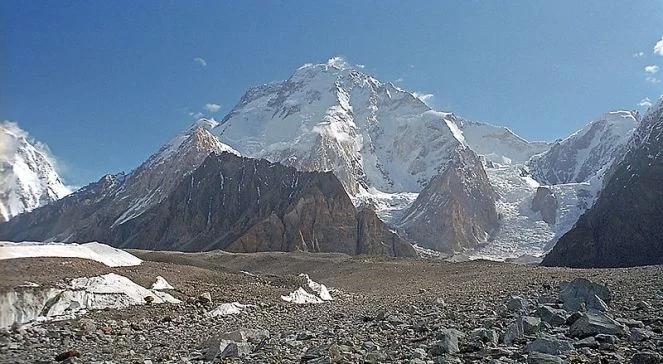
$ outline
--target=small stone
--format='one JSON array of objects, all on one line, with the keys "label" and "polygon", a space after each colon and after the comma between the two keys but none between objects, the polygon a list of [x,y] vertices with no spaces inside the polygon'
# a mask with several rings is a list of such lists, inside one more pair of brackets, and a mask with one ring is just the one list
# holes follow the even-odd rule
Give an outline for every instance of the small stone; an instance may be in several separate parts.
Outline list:
[{"label": "small stone", "polygon": [[454,354],[459,352],[458,342],[464,335],[463,333],[457,330],[453,329],[446,329],[441,331],[437,336],[438,340],[432,346],[430,350],[432,355],[437,356],[445,354]]},{"label": "small stone", "polygon": [[522,316],[518,318],[518,323],[522,328],[522,332],[527,335],[533,334],[539,331],[540,325],[542,320],[536,317],[526,316]]},{"label": "small stone", "polygon": [[206,305],[211,303],[212,302],[211,295],[209,292],[205,292],[198,296],[196,301],[201,304]]},{"label": "small stone", "polygon": [[154,298],[155,297],[147,295],[149,296],[145,296],[144,299],[146,303],[146,304],[150,304],[154,302]]},{"label": "small stone", "polygon": [[561,341],[554,338],[539,338],[527,344],[525,348],[525,352],[530,353],[538,352],[541,353],[553,355],[558,355],[563,353],[569,351],[573,350],[573,346],[569,342],[565,341]]},{"label": "small stone", "polygon": [[582,347],[591,348],[598,348],[599,345],[595,338],[590,336],[580,340],[576,341],[573,345],[577,348],[584,348]]},{"label": "small stone", "polygon": [[60,362],[71,358],[75,358],[80,357],[80,353],[78,351],[74,350],[70,350],[59,354],[55,356],[55,360]]},{"label": "small stone", "polygon": [[515,341],[523,336],[522,326],[515,322],[507,326],[502,338],[502,342],[506,345],[512,345]]},{"label": "small stone", "polygon": [[634,342],[640,342],[648,340],[654,335],[654,333],[646,329],[642,328],[631,328],[629,337],[629,341]]},{"label": "small stone", "polygon": [[535,313],[538,317],[540,317],[542,321],[547,323],[553,326],[560,326],[565,324],[567,315],[565,310],[559,309],[555,309],[548,306],[540,306]]},{"label": "small stone", "polygon": [[643,352],[637,353],[633,356],[630,362],[632,364],[660,364],[663,359],[660,354],[653,352],[646,351],[648,352]]},{"label": "small stone", "polygon": [[517,312],[526,310],[528,307],[528,301],[522,297],[518,296],[510,296],[505,303],[508,310],[512,312]]},{"label": "small stone", "polygon": [[527,362],[529,364],[561,364],[565,362],[557,356],[543,353],[536,352],[528,355]]},{"label": "small stone", "polygon": [[614,335],[604,334],[597,334],[595,337],[596,340],[602,343],[614,344],[618,342],[618,337]]},{"label": "small stone", "polygon": [[651,305],[646,301],[640,301],[636,304],[636,308],[641,311],[648,311],[651,309]]}]

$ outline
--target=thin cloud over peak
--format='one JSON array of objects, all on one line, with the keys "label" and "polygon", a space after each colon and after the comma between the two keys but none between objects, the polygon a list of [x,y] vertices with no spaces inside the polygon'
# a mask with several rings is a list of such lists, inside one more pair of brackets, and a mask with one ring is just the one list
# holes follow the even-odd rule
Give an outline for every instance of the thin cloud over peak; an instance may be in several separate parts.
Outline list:
[{"label": "thin cloud over peak", "polygon": [[663,37],[655,44],[654,49],[654,53],[659,55],[663,56]]},{"label": "thin cloud over peak", "polygon": [[207,65],[207,61],[204,59],[200,57],[197,57],[192,60],[196,63],[197,63],[203,67],[206,67]]},{"label": "thin cloud over peak", "polygon": [[220,105],[213,103],[207,103],[204,108],[208,111],[212,113],[216,113],[217,112],[221,109],[221,105]]},{"label": "thin cloud over peak", "polygon": [[652,74],[656,74],[659,70],[659,66],[655,65],[649,65],[644,68],[645,72]]},{"label": "thin cloud over peak", "polygon": [[653,103],[652,102],[648,97],[643,98],[637,105],[643,108],[647,108],[651,107]]}]

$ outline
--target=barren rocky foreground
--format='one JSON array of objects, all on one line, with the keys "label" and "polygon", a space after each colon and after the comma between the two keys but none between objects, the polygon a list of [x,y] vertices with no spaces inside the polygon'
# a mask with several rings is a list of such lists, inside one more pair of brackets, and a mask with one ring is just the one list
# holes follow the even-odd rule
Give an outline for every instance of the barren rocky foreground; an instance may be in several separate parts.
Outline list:
[{"label": "barren rocky foreground", "polygon": [[[33,258],[0,261],[0,291],[5,292],[29,281],[45,287],[74,278],[116,272],[148,288],[159,274],[176,288],[167,292],[182,300],[183,304],[151,304],[120,310],[93,311],[77,319],[13,328],[0,334],[0,363],[55,362],[56,357],[64,362],[85,363],[230,362],[309,363],[354,362],[464,363],[660,363],[663,349],[663,270],[661,266],[620,269],[575,269],[532,267],[484,261],[453,263],[429,260],[352,257],[341,254],[262,253],[255,254],[203,253],[172,253],[131,251],[145,261],[140,266],[112,268],[86,260],[55,258]],[[300,272],[329,287],[334,301],[303,305],[285,302],[280,297],[307,285]],[[221,304],[232,302],[254,305],[232,315],[212,317],[206,314]],[[582,277],[608,288],[579,279],[560,296],[560,285]]]}]

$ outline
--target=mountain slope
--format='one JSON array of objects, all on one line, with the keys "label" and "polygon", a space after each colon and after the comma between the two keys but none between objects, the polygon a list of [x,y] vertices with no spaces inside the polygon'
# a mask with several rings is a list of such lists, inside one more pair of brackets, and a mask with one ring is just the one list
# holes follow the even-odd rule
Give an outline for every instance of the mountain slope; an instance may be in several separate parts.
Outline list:
[{"label": "mountain slope", "polygon": [[300,67],[287,81],[251,88],[214,131],[221,141],[234,147],[243,155],[277,161],[301,170],[332,171],[341,181],[350,195],[355,198],[370,197],[378,194],[375,190],[388,193],[420,191],[430,179],[444,169],[454,151],[464,148],[461,134],[448,113],[435,112],[413,95],[388,83],[383,83],[334,59],[325,64],[307,65]]},{"label": "mountain slope", "polygon": [[592,122],[566,139],[555,143],[547,152],[532,157],[528,164],[534,178],[541,183],[549,185],[589,181],[593,176],[603,173],[612,163],[616,159],[623,155],[625,146],[638,124],[638,117],[636,113],[628,111],[614,111],[605,114],[600,118]]},{"label": "mountain slope", "polygon": [[434,177],[406,212],[400,224],[409,237],[419,244],[439,251],[454,252],[474,248],[480,243],[485,242],[498,226],[498,217],[495,207],[495,201],[498,197],[489,182],[486,173],[481,166],[477,156],[467,148],[459,152],[447,166],[442,173]]},{"label": "mountain slope", "polygon": [[655,264],[663,264],[663,204],[659,203],[663,198],[663,99],[643,118],[629,145],[629,150],[608,173],[605,186],[594,206],[581,217],[573,228],[561,238],[550,253],[543,259],[543,264],[549,266],[591,267],[618,267]]},{"label": "mountain slope", "polygon": [[69,241],[77,240],[76,236],[96,237],[100,239],[79,239],[83,241],[95,240],[111,242],[109,227],[114,229],[139,216],[148,209],[161,201],[181,181],[184,176],[195,168],[212,152],[232,151],[232,149],[220,143],[208,130],[215,125],[213,121],[201,120],[173,139],[140,166],[127,175],[121,173],[113,176],[109,175],[83,188],[53,205],[48,205],[38,209],[38,213],[28,214],[15,224],[8,224],[4,230],[8,239],[36,241],[46,240]]},{"label": "mountain slope", "polygon": [[533,156],[547,151],[551,147],[551,143],[545,142],[530,142],[522,138],[505,127],[496,126],[486,123],[465,120],[457,117],[456,123],[462,132],[466,144],[476,153],[483,156],[489,161],[504,164],[523,164]]},{"label": "mountain slope", "polygon": [[0,124],[0,222],[5,221],[14,216],[54,201],[67,195],[70,191],[63,183],[55,169],[53,160],[46,146],[40,143],[31,141],[27,133],[19,128],[17,124],[5,121]]},{"label": "mountain slope", "polygon": [[209,123],[199,123],[173,140],[129,175],[107,176],[59,201],[22,215],[0,226],[1,239],[16,240],[102,241],[115,246],[159,250],[195,251],[217,249],[241,252],[280,251],[341,252],[351,254],[382,254],[394,256],[415,256],[414,250],[368,211],[358,212],[339,181],[330,173],[302,172],[263,160],[238,157],[208,132]]}]

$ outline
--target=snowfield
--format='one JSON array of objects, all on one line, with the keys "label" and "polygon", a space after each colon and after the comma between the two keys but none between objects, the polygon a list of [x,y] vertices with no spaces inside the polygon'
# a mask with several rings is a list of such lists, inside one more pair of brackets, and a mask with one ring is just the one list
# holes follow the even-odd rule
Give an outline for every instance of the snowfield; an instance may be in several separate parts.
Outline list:
[{"label": "snowfield", "polygon": [[58,257],[90,259],[104,264],[110,267],[131,266],[142,264],[142,260],[122,250],[103,244],[96,242],[91,242],[82,244],[70,243],[53,243],[23,242],[19,243],[13,242],[0,242],[0,260],[7,259],[42,257]]},{"label": "snowfield", "polygon": [[497,210],[501,217],[500,228],[487,244],[468,254],[471,259],[507,260],[525,256],[540,257],[550,250],[555,241],[569,230],[577,220],[594,202],[601,185],[600,179],[594,179],[589,182],[564,184],[548,186],[552,190],[559,205],[555,224],[548,224],[542,220],[540,213],[531,210],[531,203],[539,184],[529,176],[523,176],[524,165],[501,165],[495,164],[495,168],[486,168],[490,183],[501,197],[496,203]]}]

